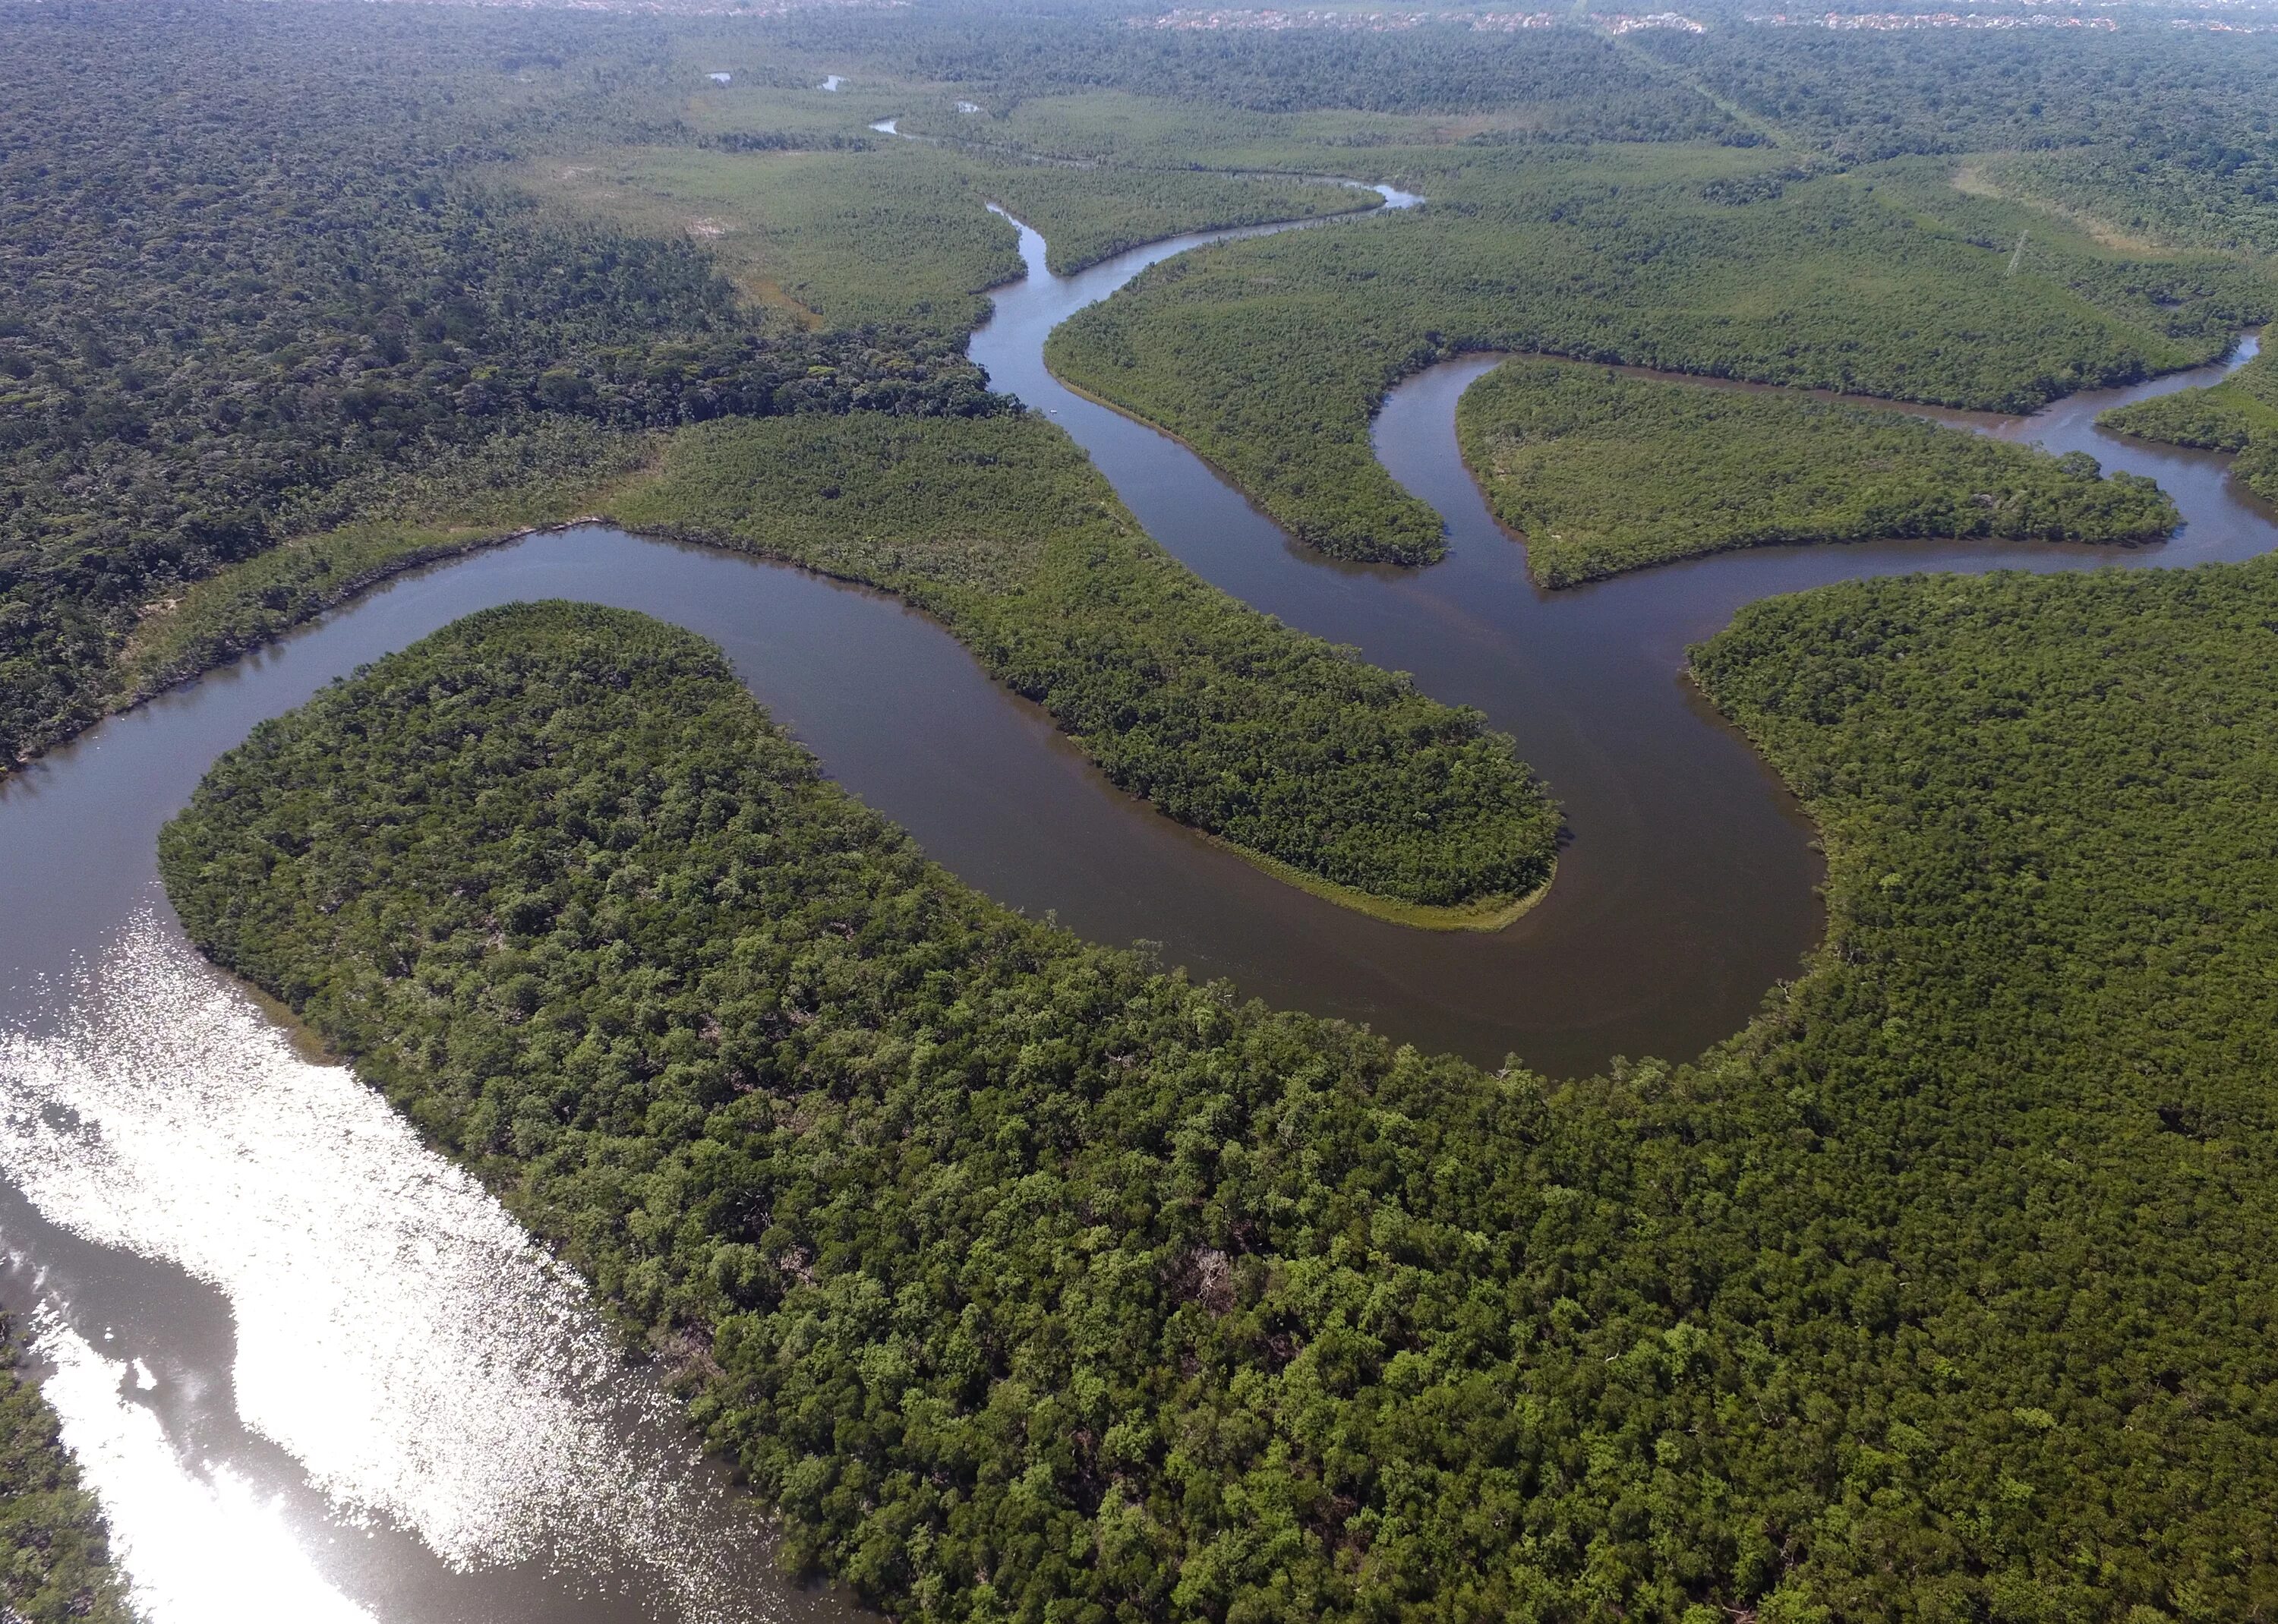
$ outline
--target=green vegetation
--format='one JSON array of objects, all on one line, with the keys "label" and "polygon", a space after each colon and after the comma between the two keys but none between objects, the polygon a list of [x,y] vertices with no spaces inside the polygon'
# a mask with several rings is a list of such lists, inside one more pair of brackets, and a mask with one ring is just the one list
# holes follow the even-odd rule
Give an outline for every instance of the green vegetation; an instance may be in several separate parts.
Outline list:
[{"label": "green vegetation", "polygon": [[993,202],[1045,233],[1054,270],[1070,272],[1134,245],[1191,230],[1349,211],[1377,205],[1375,196],[1332,184],[1190,172],[1082,169],[973,157],[916,142],[889,140],[875,150],[751,151],[673,148],[615,149],[531,161],[515,172],[521,183],[572,210],[654,236],[693,235],[751,300],[833,324],[929,323],[964,331],[986,316],[982,292],[1022,273],[1013,226],[985,208]]},{"label": "green vegetation", "polygon": [[1840,163],[1872,162],[1904,154],[1981,154],[1984,171],[2019,194],[2076,210],[2118,232],[2198,248],[2278,250],[2278,138],[2274,138],[2267,88],[2278,63],[2278,43],[2265,34],[2180,33],[2155,17],[2111,34],[2067,30],[2068,37],[1940,32],[1832,34],[1818,28],[1721,27],[1698,36],[1666,33],[1640,37],[1637,48],[1781,131],[1793,143]]},{"label": "green vegetation", "polygon": [[2259,360],[2232,377],[2211,387],[2184,389],[2111,409],[2098,416],[2098,426],[2152,440],[2228,453],[2243,452],[2256,437],[2278,427],[2278,408],[2264,397],[2274,377]]},{"label": "green vegetation", "polygon": [[1259,176],[1234,176],[1194,172],[1072,169],[1051,164],[999,163],[972,165],[972,186],[1046,237],[1048,266],[1057,274],[1070,274],[1132,247],[1193,231],[1370,210],[1381,205],[1378,195],[1344,185]]},{"label": "green vegetation", "polygon": [[300,536],[205,579],[148,611],[119,656],[120,690],[129,701],[148,697],[262,644],[392,575],[486,546],[536,529],[592,515],[655,454],[654,437],[608,430],[571,416],[539,416],[526,428],[448,451],[413,474],[379,469],[340,492],[361,517],[354,523]]},{"label": "green vegetation", "polygon": [[2278,731],[2278,567],[2194,571],[1883,580],[1757,604],[1696,657],[1699,677],[1803,794],[1829,841],[1830,942],[1754,1028],[1692,1066],[1642,1063],[1570,1086],[1422,1056],[1336,1024],[1269,1010],[1007,913],[933,868],[769,726],[705,644],[635,616],[560,605],[487,612],[378,665],[225,757],[162,842],[165,881],[195,939],[291,1005],[587,1276],[627,1323],[709,1347],[686,1372],[694,1417],[785,1515],[791,1559],[841,1574],[898,1615],[944,1619],[1629,1618],[1634,1620],[2247,1620],[2276,1611],[2278,1144],[2272,1111],[2278,817],[2267,741]]},{"label": "green vegetation", "polygon": [[116,11],[11,5],[0,11],[0,766],[86,724],[118,693],[114,658],[147,606],[288,537],[355,518],[353,495],[374,477],[408,476],[548,412],[627,431],[731,414],[870,409],[921,414],[997,411],[954,332],[903,326],[812,332],[747,311],[696,242],[607,230],[478,181],[488,164],[534,148],[642,132],[673,105],[671,73],[646,25],[245,6]]},{"label": "green vegetation", "polygon": [[[2127,381],[2220,355],[2236,328],[2271,307],[2269,283],[2249,265],[2204,255],[2146,260],[2115,255],[2049,217],[1958,192],[1918,164],[1815,178],[1770,155],[1710,149],[1602,147],[1447,159],[1418,183],[1433,201],[1419,211],[1225,246],[1166,263],[1054,333],[1047,356],[1068,381],[1179,433],[1237,479],[1301,538],[1337,556],[1421,562],[1441,552],[1438,517],[1395,486],[1372,454],[1369,417],[1387,386],[1404,373],[1464,349],[1508,349],[1958,406],[2023,409],[2077,388]],[[2020,219],[2036,227],[2033,254],[2009,273]]]},{"label": "green vegetation", "polygon": [[1548,880],[1558,814],[1502,736],[1485,732],[1478,713],[1431,701],[1408,681],[1247,607],[1198,580],[1143,534],[1078,447],[1038,416],[921,421],[863,415],[703,425],[670,441],[654,478],[631,486],[611,502],[613,516],[643,531],[746,548],[891,590],[938,616],[1000,682],[1043,705],[1112,780],[1173,817],[1333,886],[1408,904],[1410,922],[1472,926]]},{"label": "green vegetation", "polygon": [[822,323],[919,322],[962,333],[986,314],[981,290],[1021,274],[1016,233],[941,156],[910,143],[892,142],[876,150],[740,152],[675,147],[612,149],[531,160],[515,172],[516,179],[567,209],[646,235],[700,240],[749,300]]},{"label": "green vegetation", "polygon": [[125,692],[143,698],[265,642],[387,576],[579,517],[607,517],[642,530],[782,559],[891,591],[936,614],[1009,687],[1043,704],[1112,780],[1291,882],[1359,910],[1426,928],[1496,928],[1548,883],[1558,825],[1556,812],[1501,736],[1485,733],[1476,713],[1438,705],[1399,676],[1254,612],[1197,580],[1143,533],[1080,450],[1041,417],[912,419],[860,414],[720,423],[663,437],[611,432],[558,416],[444,459],[415,479],[370,480],[359,488],[368,520],[296,538],[198,583],[143,620],[120,660]]},{"label": "green vegetation", "polygon": [[[989,118],[1015,115],[1027,99],[1106,90],[1164,104],[1271,115],[1340,109],[1375,115],[1505,114],[1509,124],[1565,140],[1756,140],[1708,102],[1584,28],[1482,33],[1464,25],[1428,25],[1391,33],[1193,33],[1130,27],[1124,18],[1028,12],[1014,25],[993,8],[939,6],[894,16],[849,9],[798,16],[776,28],[807,49],[867,59],[883,72],[954,87],[954,99],[976,103]],[[938,135],[961,133],[936,116],[921,126]]]},{"label": "green vegetation", "polygon": [[2211,387],[2185,389],[2106,411],[2097,419],[2101,427],[2145,438],[2201,449],[2237,454],[2232,473],[2251,490],[2267,500],[2278,501],[2278,360],[2259,355],[2220,383]]},{"label": "green vegetation", "polygon": [[0,1315],[0,1608],[27,1624],[60,1624],[86,1620],[96,1624],[131,1624],[134,1615],[127,1604],[124,1584],[111,1563],[107,1534],[94,1497],[81,1487],[77,1465],[58,1437],[58,1420],[20,1367],[25,1346],[5,1315]]},{"label": "green vegetation", "polygon": [[1564,586],[1677,558],[1766,544],[1916,536],[2131,543],[2165,538],[2180,518],[2153,481],[2123,473],[2102,479],[2094,459],[2078,453],[2062,458],[1881,408],[1628,376],[1563,362],[1514,359],[1479,380],[1464,394],[1456,417],[1459,441],[1500,522],[1525,535],[1530,572],[1545,586]]},{"label": "green vegetation", "polygon": [[1387,114],[1328,109],[1293,113],[1252,111],[1095,89],[1075,94],[1026,97],[978,117],[959,113],[951,106],[916,104],[898,127],[912,133],[1072,162],[1155,170],[1203,169],[1382,175],[1406,157],[1436,157],[1430,149],[1470,135],[1521,128],[1533,117],[1532,107],[1462,114]]}]

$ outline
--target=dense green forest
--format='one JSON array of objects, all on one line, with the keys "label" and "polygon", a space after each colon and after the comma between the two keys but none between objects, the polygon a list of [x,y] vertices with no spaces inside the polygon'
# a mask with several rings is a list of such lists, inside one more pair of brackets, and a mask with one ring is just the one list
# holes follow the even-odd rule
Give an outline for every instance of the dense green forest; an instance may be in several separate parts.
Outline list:
[{"label": "dense green forest", "polygon": [[213,572],[294,538],[368,519],[372,488],[433,483],[494,437],[526,445],[540,419],[574,417],[614,436],[715,418],[805,413],[974,416],[1008,409],[961,353],[985,286],[1020,271],[1013,229],[982,206],[997,200],[1053,233],[1056,257],[1073,263],[1166,232],[1369,206],[1374,200],[1328,184],[1196,174],[1087,173],[977,158],[868,136],[855,106],[765,83],[730,94],[708,81],[704,31],[631,19],[317,6],[0,6],[0,765],[43,748],[135,690],[117,659],[143,618]]},{"label": "dense green forest", "polygon": [[132,1624],[134,1616],[110,1556],[108,1536],[95,1498],[81,1487],[77,1465],[59,1439],[57,1418],[20,1368],[25,1351],[22,1339],[6,1315],[0,1314],[0,1609],[26,1624]]},{"label": "dense green forest", "polygon": [[[1021,918],[963,886],[823,776],[698,638],[631,614],[556,603],[482,614],[338,684],[223,759],[161,844],[167,888],[200,946],[279,997],[507,1202],[671,1369],[707,1439],[784,1514],[785,1555],[899,1616],[972,1620],[1614,1619],[1663,1624],[2213,1624],[2278,1617],[2278,1142],[2266,1079],[2278,1072],[2278,563],[2186,571],[1884,580],[1756,604],[1693,656],[1693,676],[1799,793],[1826,842],[1828,939],[1751,1027],[1691,1063],[1625,1059],[1579,1080],[1424,1055]],[[1367,203],[1322,174],[1403,183],[1429,203],[1170,262],[1054,338],[1056,369],[1197,444],[1307,542],[1343,557],[1428,560],[1441,527],[1373,458],[1370,414],[1399,376],[1464,350],[1527,350],[1464,402],[1464,450],[1547,581],[1762,540],[1921,532],[2127,538],[2173,523],[2155,489],[1879,411],[1614,376],[1609,363],[2007,409],[2210,359],[2278,309],[2270,41],[2167,30],[1845,34],[1716,16],[1708,31],[1157,30],[1106,4],[837,6],[714,18],[477,7],[0,2],[0,772],[118,704],[253,646],[393,571],[587,512],[878,584],[929,610],[1122,784],[1184,820],[1341,887],[1426,908],[1512,897],[1547,877],[1558,822],[1546,790],[1479,719],[1209,589],[1150,542],[1066,437],[990,390],[963,349],[985,287],[1019,268],[1005,208],[1044,230],[1061,271],[1157,234]],[[27,1619],[124,1616],[96,1519],[33,1388],[0,1361],[0,1600]],[[2110,416],[2126,431],[2236,453],[2239,478],[2278,500],[2278,362]]]},{"label": "dense green forest", "polygon": [[2278,138],[2274,138],[2269,86],[2278,69],[2278,42],[2266,34],[2182,33],[2153,23],[2109,34],[2079,31],[2060,41],[2022,34],[1924,32],[1834,34],[1821,29],[1726,26],[1696,36],[1671,32],[1641,36],[1638,47],[1747,113],[1773,124],[1793,148],[1839,163],[1871,162],[1904,154],[1991,154],[1984,167],[2022,193],[2078,209],[2120,230],[2192,246],[2278,250]]},{"label": "dense green forest", "polygon": [[[1427,207],[1336,229],[1240,242],[1170,261],[1057,331],[1047,350],[1054,369],[1073,383],[1175,431],[1226,469],[1301,538],[1338,556],[1421,561],[1439,554],[1438,517],[1392,484],[1369,444],[1370,417],[1386,388],[1403,373],[1461,350],[1508,349],[1958,406],[2023,410],[2065,393],[2212,359],[2271,307],[2272,284],[2259,268],[2213,255],[2131,258],[2105,250],[2048,217],[1956,190],[1920,159],[1844,174],[1808,175],[1767,156],[1717,149],[1601,147],[1452,154],[1418,179]],[[2036,233],[2029,255],[2015,251],[2021,220]]]},{"label": "dense green forest", "polygon": [[[755,322],[695,242],[608,230],[465,178],[468,163],[639,119],[649,100],[612,95],[615,80],[665,76],[651,38],[622,25],[597,25],[580,72],[562,69],[564,23],[464,12],[42,5],[9,8],[0,62],[0,760],[10,760],[90,720],[105,702],[111,660],[145,605],[292,533],[349,518],[349,497],[375,469],[417,467],[544,410],[627,429],[733,414],[867,408],[923,414],[1003,410],[962,355],[959,333],[910,327],[819,332]],[[516,44],[536,33],[554,46],[538,85]]]},{"label": "dense green forest", "polygon": [[1801,792],[1829,841],[1830,942],[1753,1028],[1691,1066],[1641,1061],[1565,1085],[1422,1056],[1340,1025],[1270,1010],[1006,912],[956,883],[816,773],[695,638],[614,611],[548,605],[480,614],[333,689],[220,762],[162,844],[169,891],[206,950],[286,1000],[579,1267],[631,1323],[709,1342],[686,1375],[695,1416],[786,1516],[789,1551],[902,1614],[945,1618],[1624,1617],[1639,1620],[2244,1620],[2278,1610],[2278,1354],[2271,1100],[2278,837],[2267,742],[2278,720],[2278,568],[1877,581],[1756,604],[1696,657],[1699,678]]},{"label": "dense green forest", "polygon": [[1682,557],[1759,545],[1900,537],[1984,537],[2007,539],[2139,542],[2163,539],[2180,522],[2175,507],[2152,480],[2121,473],[2105,478],[2085,452],[2060,457],[1883,408],[1645,377],[1563,362],[1512,360],[1472,384],[1457,406],[1456,428],[1464,460],[1478,474],[1498,520],[1525,537],[1530,573],[1545,586],[1567,585]]},{"label": "dense green forest", "polygon": [[2266,500],[2278,501],[2278,360],[2259,355],[2212,387],[2183,389],[2105,412],[2098,419],[2099,426],[2142,438],[2207,450],[2236,454],[2232,474]]},{"label": "dense green forest", "polygon": [[1428,699],[1408,681],[1247,607],[1199,580],[1144,534],[1079,447],[1039,416],[921,421],[868,415],[712,424],[674,438],[652,479],[632,484],[609,504],[617,520],[638,530],[760,551],[889,589],[936,614],[1010,688],[1041,703],[1113,781],[1179,820],[1336,886],[1426,908],[1473,907],[1449,917],[1402,910],[1411,922],[1467,923],[1540,888],[1548,879],[1560,820],[1504,737],[1484,731],[1479,714]]}]

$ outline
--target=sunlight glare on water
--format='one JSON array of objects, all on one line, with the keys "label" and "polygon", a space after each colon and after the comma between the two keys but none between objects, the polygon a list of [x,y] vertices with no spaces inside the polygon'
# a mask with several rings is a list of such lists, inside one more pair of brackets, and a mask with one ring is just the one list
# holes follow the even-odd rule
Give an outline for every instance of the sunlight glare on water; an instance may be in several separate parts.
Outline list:
[{"label": "sunlight glare on water", "polygon": [[[235,1330],[234,1384],[244,1422],[294,1456],[343,1513],[407,1528],[455,1570],[524,1562],[588,1567],[598,1552],[668,1590],[691,1620],[746,1616],[726,1564],[759,1544],[756,1521],[722,1536],[720,1500],[661,1389],[620,1362],[573,1276],[541,1251],[472,1177],[423,1147],[411,1125],[346,1067],[310,1064],[244,992],[146,912],[68,996],[57,1036],[0,1036],[0,1170],[51,1221],[90,1240],[172,1262],[227,1296]],[[200,1574],[239,1594],[243,1578],[224,1552],[272,1537],[260,1505],[221,1474],[204,1483],[149,1465],[165,1445],[145,1411],[122,1411],[121,1384],[141,1380],[65,1331],[50,1333],[75,1444],[88,1455],[134,1581],[152,1590],[154,1624],[210,1617]],[[192,1540],[182,1529],[208,1522],[228,1532]]]},{"label": "sunlight glare on water", "polygon": [[101,1501],[111,1530],[114,1553],[133,1580],[134,1605],[155,1624],[376,1624],[373,1615],[340,1595],[317,1572],[276,1508],[226,1466],[203,1476],[179,1461],[155,1414],[124,1397],[125,1384],[141,1380],[50,1316],[38,1329],[34,1353],[52,1369],[42,1390],[61,1420],[64,1438],[77,1458],[84,1482]]}]

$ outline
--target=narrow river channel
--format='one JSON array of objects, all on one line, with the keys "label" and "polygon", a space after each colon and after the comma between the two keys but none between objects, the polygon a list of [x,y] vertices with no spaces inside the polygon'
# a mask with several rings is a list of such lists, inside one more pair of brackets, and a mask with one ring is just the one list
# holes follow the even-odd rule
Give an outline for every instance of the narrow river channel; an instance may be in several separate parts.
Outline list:
[{"label": "narrow river channel", "polygon": [[997,384],[1049,412],[1084,445],[1151,532],[1199,573],[1259,607],[1413,673],[1436,697],[1479,705],[1552,783],[1575,830],[1549,900],[1500,935],[1436,935],[1382,926],[1282,886],[1106,786],[1037,710],[1001,692],[938,627],[885,598],[784,568],[585,526],[402,577],[238,664],[95,729],[0,788],[0,1300],[29,1317],[60,1408],[152,1620],[539,1621],[823,1620],[852,1610],[773,1575],[754,1513],[693,1450],[651,1372],[625,1367],[584,1294],[478,1186],[432,1153],[348,1071],[300,1053],[291,1033],[189,949],[155,879],[155,835],[215,757],[331,680],[483,606],[549,596],[643,609],[720,641],[754,693],[847,784],[972,884],[1103,941],[1158,941],[1165,957],[1274,1001],[1366,1020],[1399,1039],[1571,1072],[1618,1053],[1687,1056],[1739,1026],[1819,930],[1810,832],[1759,761],[1683,685],[1682,651],[1753,598],[1837,579],[1912,569],[2195,563],[2267,551],[2278,531],[2212,457],[2124,445],[2090,425],[2115,396],[2075,399],[2026,421],[1967,420],[2160,478],[2189,521],[2177,540],[2143,552],[1908,543],[1730,554],[1550,596],[1535,591],[1455,454],[1452,408],[1486,357],[1436,367],[1396,390],[1377,427],[1386,465],[1449,520],[1451,559],[1422,572],[1339,567],[1301,550],[1176,442],[1061,389],[1041,361],[1050,329],[1158,258],[1242,232],[1159,243],[1061,279],[1023,228],[1028,278],[1005,290],[973,350]]}]

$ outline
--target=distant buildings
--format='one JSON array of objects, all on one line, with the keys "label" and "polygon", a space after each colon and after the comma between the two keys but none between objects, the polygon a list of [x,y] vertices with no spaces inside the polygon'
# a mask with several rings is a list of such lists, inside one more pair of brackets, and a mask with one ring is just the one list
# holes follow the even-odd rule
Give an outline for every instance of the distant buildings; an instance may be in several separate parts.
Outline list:
[{"label": "distant buildings", "polygon": [[1132,27],[1202,31],[1267,31],[1325,30],[1379,33],[1398,31],[1432,24],[1459,24],[1480,32],[1505,32],[1552,27],[1564,21],[1621,34],[1645,29],[1670,28],[1696,34],[1705,32],[1704,24],[1677,12],[1574,16],[1548,12],[1442,11],[1353,12],[1342,11],[1182,7],[1150,19],[1134,19]]}]

